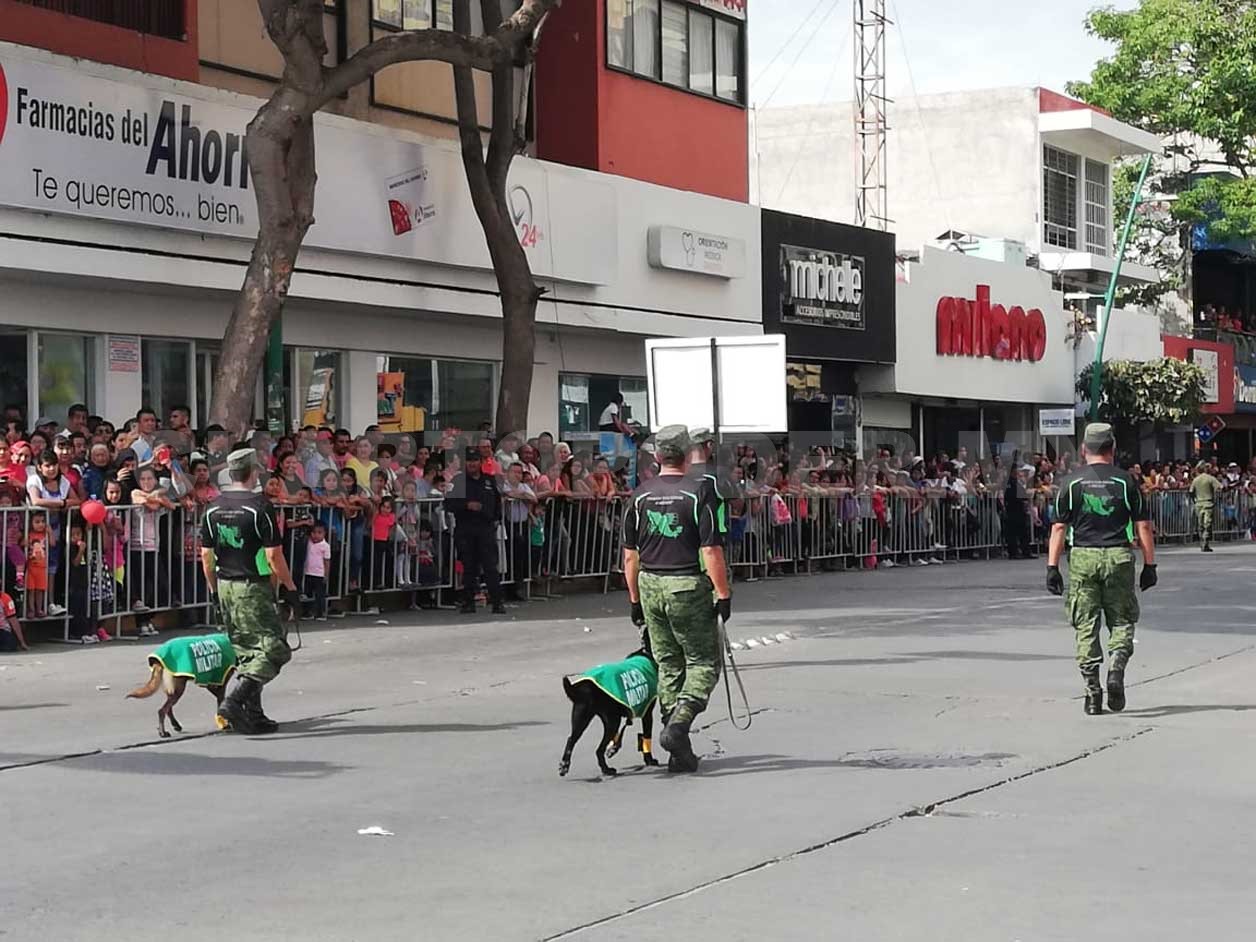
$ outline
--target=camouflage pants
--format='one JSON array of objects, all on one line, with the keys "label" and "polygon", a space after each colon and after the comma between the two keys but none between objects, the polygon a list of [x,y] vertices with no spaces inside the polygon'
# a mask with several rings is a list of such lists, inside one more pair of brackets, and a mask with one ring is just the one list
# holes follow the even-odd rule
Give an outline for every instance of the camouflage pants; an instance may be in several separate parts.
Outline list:
[{"label": "camouflage pants", "polygon": [[687,699],[704,706],[718,680],[722,662],[711,581],[706,576],[666,575],[642,572],[639,579],[640,598],[645,616],[653,655],[658,665],[658,695],[662,712],[668,715],[680,699]]},{"label": "camouflage pants", "polygon": [[264,684],[274,679],[284,665],[291,660],[292,653],[286,640],[286,630],[279,616],[270,584],[265,582],[233,581],[219,580],[218,591],[224,628],[237,654],[237,673],[254,678]]},{"label": "camouflage pants", "polygon": [[1083,674],[1091,674],[1099,670],[1103,662],[1103,652],[1100,641],[1100,621],[1105,619],[1110,635],[1108,648],[1114,664],[1123,665],[1132,656],[1135,626],[1140,614],[1135,588],[1136,566],[1132,547],[1098,548],[1074,548],[1069,553],[1069,582],[1066,602],[1068,614],[1075,631],[1077,662]]},{"label": "camouflage pants", "polygon": [[1214,517],[1214,509],[1212,505],[1202,506],[1197,505],[1196,512],[1199,534],[1203,545],[1209,545],[1213,539]]}]

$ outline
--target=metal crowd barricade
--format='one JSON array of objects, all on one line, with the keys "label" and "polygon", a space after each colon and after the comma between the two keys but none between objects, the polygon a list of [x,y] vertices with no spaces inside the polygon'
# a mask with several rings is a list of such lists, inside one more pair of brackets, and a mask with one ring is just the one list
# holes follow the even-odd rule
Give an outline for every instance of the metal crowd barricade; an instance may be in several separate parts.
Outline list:
[{"label": "metal crowd barricade", "polygon": [[1174,491],[1155,491],[1148,495],[1149,515],[1158,539],[1185,542],[1193,541],[1199,536],[1194,504],[1187,491]]},{"label": "metal crowd barricade", "polygon": [[411,593],[411,605],[435,606],[441,591],[454,587],[452,526],[447,519],[442,498],[427,498],[411,500],[394,499],[394,523],[384,531],[373,514],[358,525],[369,534],[369,540],[363,537],[357,579],[353,579],[353,522],[344,520],[339,508],[324,508],[341,514],[343,519],[327,521],[339,525],[342,546],[339,555],[334,548],[332,558],[337,564],[336,592],[329,591],[328,600],[335,601],[354,595],[359,597],[387,593]]},{"label": "metal crowd barricade", "polygon": [[626,500],[622,495],[608,498],[577,495],[551,495],[540,502],[543,542],[529,557],[538,559],[539,567],[532,576],[544,580],[547,595],[555,581],[585,578],[601,578],[606,589],[611,573],[619,571],[622,552],[621,529]]}]

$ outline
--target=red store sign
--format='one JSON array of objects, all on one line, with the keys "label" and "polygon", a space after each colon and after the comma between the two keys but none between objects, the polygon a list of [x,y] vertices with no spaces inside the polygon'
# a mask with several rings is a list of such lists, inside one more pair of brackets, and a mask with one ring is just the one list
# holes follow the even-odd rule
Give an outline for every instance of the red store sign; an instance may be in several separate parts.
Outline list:
[{"label": "red store sign", "polygon": [[1038,362],[1046,352],[1047,333],[1044,315],[1040,309],[1034,308],[1026,311],[1020,306],[1006,308],[1001,304],[991,305],[989,285],[977,285],[975,301],[954,296],[939,299],[936,313],[937,335],[937,354],[949,356],[988,357],[998,360]]}]

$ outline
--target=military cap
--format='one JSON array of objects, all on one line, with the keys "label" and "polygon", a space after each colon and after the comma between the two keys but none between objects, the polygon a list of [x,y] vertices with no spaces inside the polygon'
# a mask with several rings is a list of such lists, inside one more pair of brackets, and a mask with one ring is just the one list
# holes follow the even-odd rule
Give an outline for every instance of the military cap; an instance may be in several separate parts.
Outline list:
[{"label": "military cap", "polygon": [[231,452],[227,457],[227,468],[231,471],[239,471],[258,466],[257,456],[255,450],[251,448],[243,448]]},{"label": "military cap", "polygon": [[1112,426],[1106,423],[1090,423],[1085,428],[1083,445],[1086,449],[1092,451],[1099,451],[1115,445],[1115,438]]},{"label": "military cap", "polygon": [[685,457],[692,446],[690,435],[685,425],[667,425],[655,434],[655,445],[657,457],[665,459],[673,459]]},{"label": "military cap", "polygon": [[689,434],[690,440],[693,445],[703,444],[715,440],[715,435],[711,428],[704,426],[700,426],[691,430]]}]

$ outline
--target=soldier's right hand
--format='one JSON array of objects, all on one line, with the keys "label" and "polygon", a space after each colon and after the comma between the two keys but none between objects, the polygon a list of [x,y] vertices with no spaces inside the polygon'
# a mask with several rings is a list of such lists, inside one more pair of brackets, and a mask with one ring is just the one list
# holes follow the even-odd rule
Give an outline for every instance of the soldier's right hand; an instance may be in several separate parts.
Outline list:
[{"label": "soldier's right hand", "polygon": [[1144,591],[1158,584],[1158,579],[1157,568],[1155,564],[1145,564],[1140,577],[1140,590]]},{"label": "soldier's right hand", "polygon": [[635,602],[631,602],[631,620],[633,625],[637,627],[643,627],[646,623],[642,603],[639,601]]},{"label": "soldier's right hand", "polygon": [[1064,579],[1058,566],[1048,566],[1047,571],[1046,586],[1049,593],[1056,596],[1062,596],[1064,591]]},{"label": "soldier's right hand", "polygon": [[731,597],[716,599],[716,613],[725,624],[731,620]]}]

